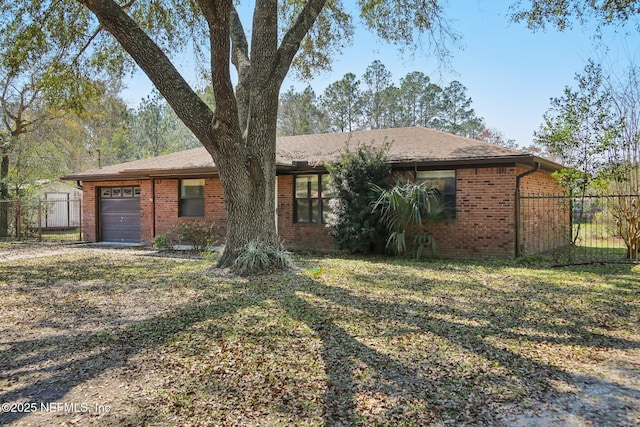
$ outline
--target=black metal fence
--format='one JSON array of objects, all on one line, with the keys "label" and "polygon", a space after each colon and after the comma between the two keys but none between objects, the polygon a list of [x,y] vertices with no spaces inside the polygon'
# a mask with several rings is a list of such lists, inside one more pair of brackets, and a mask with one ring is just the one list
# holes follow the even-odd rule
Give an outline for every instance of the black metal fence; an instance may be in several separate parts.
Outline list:
[{"label": "black metal fence", "polygon": [[12,200],[0,200],[0,239],[10,239],[27,240],[32,239],[43,240],[82,241],[82,199],[31,200],[10,199]]},{"label": "black metal fence", "polygon": [[518,255],[523,256],[536,254],[549,256],[559,263],[606,262],[639,262],[638,250],[640,243],[640,195],[621,195],[573,197],[561,194],[525,194],[518,198]]}]

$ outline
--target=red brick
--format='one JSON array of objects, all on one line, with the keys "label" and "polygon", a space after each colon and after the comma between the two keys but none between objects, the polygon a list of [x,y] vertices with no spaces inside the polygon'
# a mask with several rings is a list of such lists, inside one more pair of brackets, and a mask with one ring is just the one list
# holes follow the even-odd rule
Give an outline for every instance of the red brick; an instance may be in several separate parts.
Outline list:
[{"label": "red brick", "polygon": [[[516,244],[515,209],[516,176],[528,170],[512,166],[507,167],[467,168],[457,170],[456,185],[456,218],[427,224],[423,229],[435,237],[439,256],[448,257],[482,258],[491,257],[514,257]],[[87,241],[98,240],[97,201],[97,187],[106,186],[141,185],[141,239],[143,243],[151,243],[154,236],[166,232],[181,221],[207,220],[215,222],[224,235],[226,216],[222,189],[218,177],[207,177],[205,183],[205,218],[178,218],[179,179],[170,178],[123,181],[95,182],[83,182],[84,203],[83,224]],[[295,250],[334,251],[333,239],[328,234],[328,228],[322,224],[295,224],[293,216],[294,176],[281,174],[278,178],[276,203],[278,231],[285,246]],[[560,191],[559,186],[547,172],[537,172],[522,178],[521,192]],[[552,217],[559,227],[568,217],[550,212],[529,212],[524,221],[550,221]],[[522,236],[524,242],[529,242],[533,236]]]}]

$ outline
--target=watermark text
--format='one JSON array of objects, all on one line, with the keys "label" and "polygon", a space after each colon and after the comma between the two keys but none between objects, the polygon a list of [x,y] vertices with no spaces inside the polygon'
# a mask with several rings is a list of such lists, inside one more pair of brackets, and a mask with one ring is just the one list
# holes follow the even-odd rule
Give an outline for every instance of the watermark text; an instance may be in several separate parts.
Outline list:
[{"label": "watermark text", "polygon": [[107,414],[111,412],[111,406],[104,404],[91,404],[84,402],[9,402],[1,404],[1,413],[31,413],[35,412],[52,413],[85,414]]}]

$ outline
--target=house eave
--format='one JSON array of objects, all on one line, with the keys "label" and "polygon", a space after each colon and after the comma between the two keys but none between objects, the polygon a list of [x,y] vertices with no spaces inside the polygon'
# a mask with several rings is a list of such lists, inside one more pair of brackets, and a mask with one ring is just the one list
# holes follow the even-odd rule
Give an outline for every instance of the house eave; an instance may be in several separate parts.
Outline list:
[{"label": "house eave", "polygon": [[182,178],[192,176],[202,176],[211,177],[219,175],[216,168],[206,167],[208,168],[188,168],[159,170],[153,169],[127,169],[113,173],[106,173],[102,174],[98,173],[86,174],[75,174],[63,176],[60,180],[75,181],[122,181],[136,179],[167,178]]},{"label": "house eave", "polygon": [[[388,161],[393,169],[445,169],[500,166],[521,164],[533,166],[537,163],[541,163],[544,169],[550,171],[560,170],[562,166],[541,158],[528,154],[523,155],[496,157],[444,159],[402,159]],[[305,173],[317,173],[326,171],[326,166],[323,164],[308,164],[304,162],[300,162],[301,166],[293,165],[279,166],[278,171],[282,173],[302,174]]]},{"label": "house eave", "polygon": [[[388,161],[393,169],[445,169],[483,167],[497,167],[509,165],[520,165],[528,167],[534,166],[539,163],[542,170],[549,172],[561,170],[563,166],[549,160],[529,154],[512,156],[452,159],[401,159]],[[170,178],[201,177],[213,177],[219,175],[216,167],[201,167],[199,168],[162,169],[127,169],[114,173],[73,174],[62,177],[61,180],[86,181],[121,181],[135,179]],[[312,164],[302,161],[289,164],[277,163],[277,174],[282,175],[290,174],[321,173],[327,170],[324,163]]]}]

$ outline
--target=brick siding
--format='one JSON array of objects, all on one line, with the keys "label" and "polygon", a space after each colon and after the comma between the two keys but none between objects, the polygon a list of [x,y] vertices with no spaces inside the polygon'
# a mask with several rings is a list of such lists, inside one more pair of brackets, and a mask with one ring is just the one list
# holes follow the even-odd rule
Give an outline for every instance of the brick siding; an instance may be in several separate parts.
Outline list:
[{"label": "brick siding", "polygon": [[[569,234],[570,220],[570,212],[568,201],[565,197],[566,191],[550,174],[534,173],[523,178],[520,187],[520,194],[525,197],[521,198],[520,219],[519,254],[533,254],[546,253],[555,249],[567,246],[570,242]],[[526,170],[518,170],[518,173],[522,173]]]},{"label": "brick siding", "polygon": [[492,258],[513,256],[515,248],[515,207],[514,203],[515,185],[515,167],[498,167],[496,168],[480,168],[458,169],[456,173],[456,215],[455,219],[432,222],[424,227],[425,231],[434,236],[437,249],[437,256],[452,258]]},{"label": "brick siding", "polygon": [[180,179],[155,179],[155,196],[156,200],[155,219],[156,235],[171,231],[177,225],[181,222],[192,222],[199,221],[214,222],[217,226],[220,237],[224,236],[226,227],[226,212],[224,201],[223,193],[219,178],[215,177],[210,177],[205,179],[204,192],[204,217],[179,217],[179,191]]},{"label": "brick siding", "polygon": [[[512,166],[502,167],[470,168],[457,169],[456,178],[456,218],[430,223],[423,229],[435,237],[438,256],[461,258],[481,258],[514,257],[516,248],[515,199],[516,176],[526,170]],[[198,220],[215,221],[223,236],[226,223],[226,213],[221,185],[218,177],[208,177],[205,182],[205,218],[182,218],[178,217],[179,180],[166,178],[151,180],[113,181],[105,182],[85,182],[83,187],[84,197],[83,224],[87,241],[98,240],[97,196],[98,187],[108,186],[141,185],[141,241],[148,244],[152,242],[155,229],[155,236],[168,231],[181,221],[194,221]],[[277,214],[278,232],[285,246],[294,250],[331,251],[336,250],[324,224],[299,224],[294,222],[294,175],[279,175],[277,186]],[[523,178],[521,185],[523,192],[532,192],[559,188],[549,173],[537,172]],[[523,235],[523,240],[529,242],[533,237]],[[152,204],[155,192],[155,210]]]},{"label": "brick siding", "polygon": [[329,236],[327,227],[323,224],[303,224],[294,222],[294,175],[282,175],[278,176],[277,193],[277,212],[278,232],[281,239],[286,247],[295,250],[305,250],[322,252],[326,252],[335,250],[333,239]]}]

